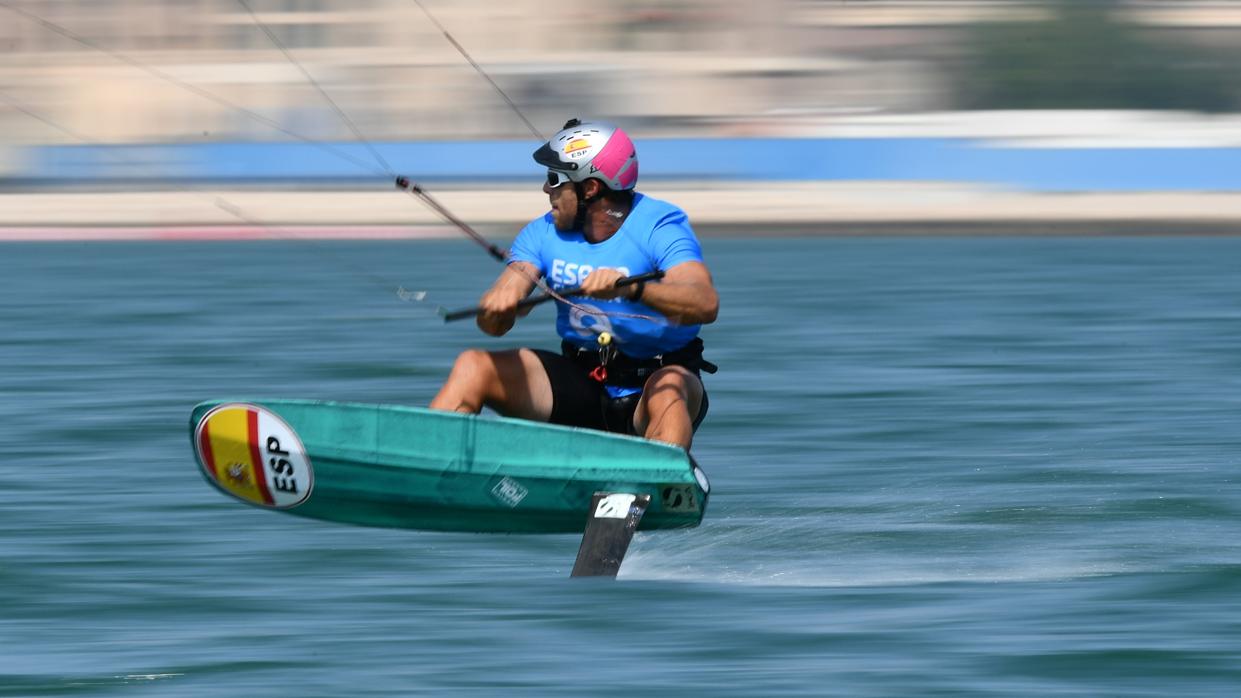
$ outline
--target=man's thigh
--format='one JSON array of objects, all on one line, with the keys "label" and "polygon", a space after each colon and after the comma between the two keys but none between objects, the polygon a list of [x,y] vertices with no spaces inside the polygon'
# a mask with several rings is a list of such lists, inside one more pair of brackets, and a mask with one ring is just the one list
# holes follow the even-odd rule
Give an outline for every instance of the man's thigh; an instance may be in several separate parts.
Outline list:
[{"label": "man's thigh", "polygon": [[501,415],[539,421],[548,421],[552,413],[553,399],[551,384],[542,362],[534,350],[523,348],[490,353],[500,383],[490,405]]}]

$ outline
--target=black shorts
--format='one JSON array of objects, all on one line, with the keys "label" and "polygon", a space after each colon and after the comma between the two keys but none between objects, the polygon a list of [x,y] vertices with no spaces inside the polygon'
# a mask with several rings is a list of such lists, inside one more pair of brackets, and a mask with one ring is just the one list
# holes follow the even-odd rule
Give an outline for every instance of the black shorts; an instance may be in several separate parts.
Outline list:
[{"label": "black shorts", "polygon": [[[564,356],[545,350],[533,349],[543,366],[550,382],[553,400],[549,423],[634,435],[633,417],[641,397],[641,392],[618,398],[612,398],[601,383],[591,378],[582,367]],[[704,385],[701,407],[692,425],[695,431],[706,416],[709,405]]]}]

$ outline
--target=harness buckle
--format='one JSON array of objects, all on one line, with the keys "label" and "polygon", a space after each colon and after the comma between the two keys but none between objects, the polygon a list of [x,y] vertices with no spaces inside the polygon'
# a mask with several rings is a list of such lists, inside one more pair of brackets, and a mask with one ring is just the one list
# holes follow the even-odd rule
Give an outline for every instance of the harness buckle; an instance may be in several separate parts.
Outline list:
[{"label": "harness buckle", "polygon": [[603,332],[598,336],[597,341],[599,347],[598,352],[598,365],[589,373],[590,377],[598,382],[602,383],[606,382],[608,373],[607,366],[615,351],[615,348],[612,343],[612,338],[611,334],[607,332]]}]

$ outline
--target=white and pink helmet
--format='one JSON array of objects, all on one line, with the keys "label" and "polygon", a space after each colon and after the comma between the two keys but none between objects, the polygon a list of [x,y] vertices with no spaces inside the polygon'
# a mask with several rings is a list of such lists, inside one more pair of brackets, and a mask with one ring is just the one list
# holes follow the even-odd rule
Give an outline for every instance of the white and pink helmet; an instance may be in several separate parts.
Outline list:
[{"label": "white and pink helmet", "polygon": [[610,189],[618,191],[633,190],[638,180],[638,162],[635,147],[626,133],[617,126],[601,122],[581,122],[573,118],[544,145],[533,153],[535,161],[551,170],[561,173],[571,181],[579,183],[591,178],[598,179]]}]

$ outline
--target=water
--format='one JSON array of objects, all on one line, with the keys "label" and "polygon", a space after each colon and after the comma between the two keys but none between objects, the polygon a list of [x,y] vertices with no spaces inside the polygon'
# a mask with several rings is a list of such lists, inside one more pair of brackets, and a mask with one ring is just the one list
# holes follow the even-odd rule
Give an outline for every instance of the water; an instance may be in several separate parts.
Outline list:
[{"label": "water", "polygon": [[[351,528],[249,508],[219,495],[199,477],[186,433],[191,405],[215,397],[297,397],[425,405],[463,346],[552,345],[550,308],[540,309],[506,340],[487,339],[466,323],[443,326],[433,309],[471,304],[498,269],[467,242],[5,245],[0,257],[0,696],[95,695],[205,696],[550,695],[623,694],[749,696],[1236,695],[1241,677],[1241,238],[944,238],[708,240],[704,243],[723,299],[720,322],[705,331],[709,358],[723,367],[709,382],[713,410],[694,447],[715,485],[706,521],[693,531],[638,535],[618,581],[566,579],[579,542],[571,536],[483,536]],[[396,286],[428,293],[423,302],[398,300]]]}]

